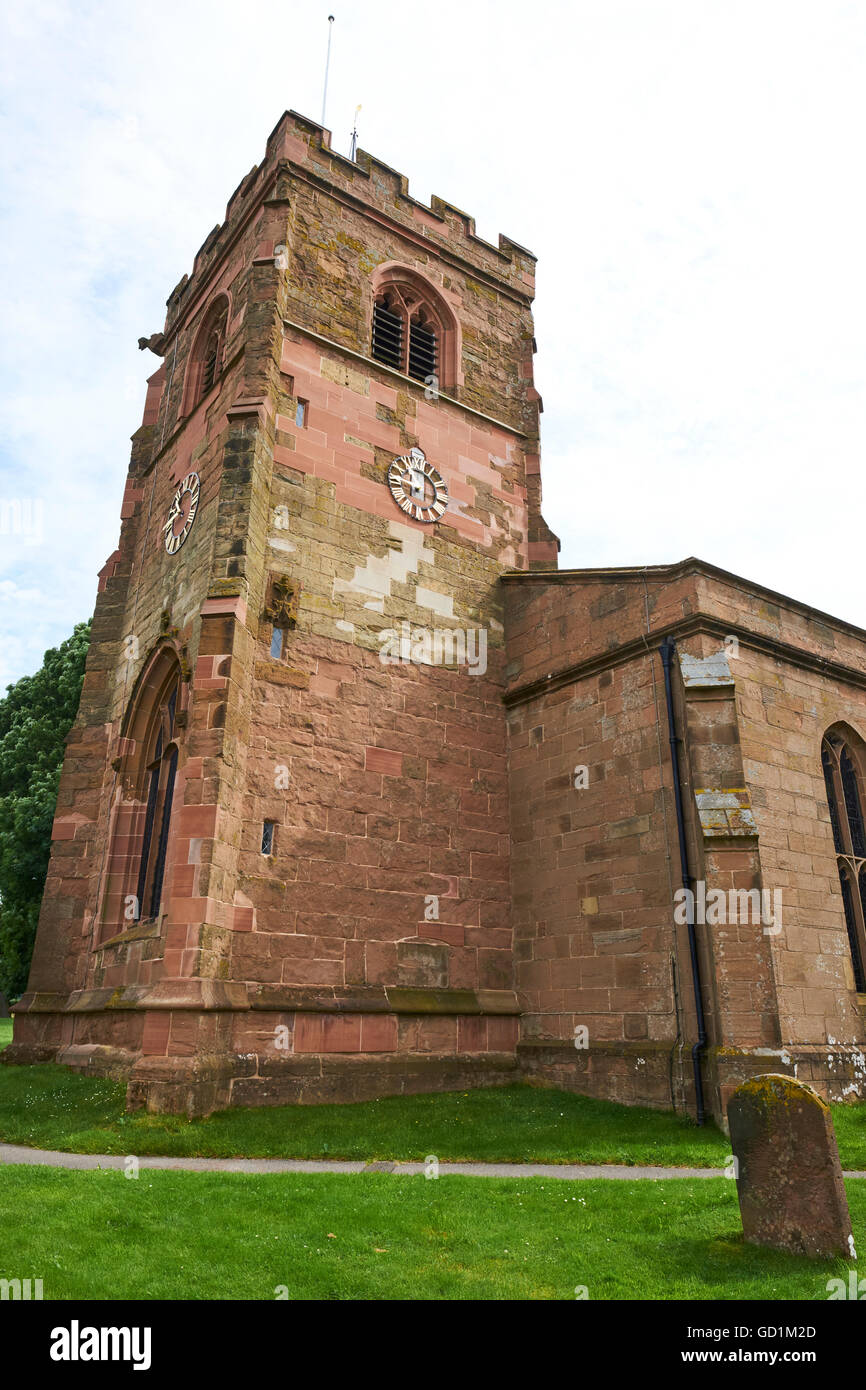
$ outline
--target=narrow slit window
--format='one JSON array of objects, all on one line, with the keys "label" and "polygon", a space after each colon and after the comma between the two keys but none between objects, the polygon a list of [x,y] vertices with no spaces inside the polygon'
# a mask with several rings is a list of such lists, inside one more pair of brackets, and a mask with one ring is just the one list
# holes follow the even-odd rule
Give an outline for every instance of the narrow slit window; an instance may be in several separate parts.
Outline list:
[{"label": "narrow slit window", "polygon": [[837,854],[844,854],[844,848],[836,803],[836,799],[833,776],[833,759],[827,744],[825,744],[822,753],[822,760],[830,817],[835,849]]},{"label": "narrow slit window", "polygon": [[174,788],[177,768],[178,751],[175,746],[171,751],[168,761],[161,828],[151,894],[150,915],[153,919],[158,915],[161,901]]},{"label": "narrow slit window", "polygon": [[275,822],[267,820],[263,822],[261,845],[261,854],[265,856],[269,856],[273,853],[274,845],[274,840]]},{"label": "narrow slit window", "polygon": [[309,402],[299,398],[297,402],[296,411],[296,426],[299,428],[304,428],[307,426],[308,414],[308,408]]},{"label": "narrow slit window", "polygon": [[146,814],[135,902],[135,920],[141,919],[147,877],[147,873],[159,788],[159,763],[150,769]]},{"label": "narrow slit window", "polygon": [[285,628],[274,627],[272,633],[270,651],[270,655],[272,659],[278,660],[282,658],[285,640]]},{"label": "narrow slit window", "polygon": [[861,993],[866,991],[866,980],[864,976],[862,958],[858,936],[854,896],[848,875],[844,870],[841,874],[841,884],[844,912],[854,973],[856,990]]},{"label": "narrow slit window", "polygon": [[840,770],[843,794],[851,837],[853,855],[866,858],[866,838],[862,810],[854,765],[847,748],[843,748],[840,757]]}]

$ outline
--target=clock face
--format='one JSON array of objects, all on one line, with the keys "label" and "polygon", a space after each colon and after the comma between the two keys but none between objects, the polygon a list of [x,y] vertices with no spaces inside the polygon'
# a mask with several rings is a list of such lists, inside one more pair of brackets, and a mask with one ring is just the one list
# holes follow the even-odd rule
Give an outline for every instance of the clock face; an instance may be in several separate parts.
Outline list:
[{"label": "clock face", "polygon": [[173,556],[181,547],[192,529],[198,507],[200,487],[200,481],[197,473],[190,473],[183,480],[175,493],[169,513],[163,527],[165,550]]},{"label": "clock face", "polygon": [[439,472],[428,463],[423,451],[414,447],[408,454],[394,459],[389,467],[387,480],[391,492],[399,507],[414,520],[428,522],[437,522],[448,508],[448,488]]}]

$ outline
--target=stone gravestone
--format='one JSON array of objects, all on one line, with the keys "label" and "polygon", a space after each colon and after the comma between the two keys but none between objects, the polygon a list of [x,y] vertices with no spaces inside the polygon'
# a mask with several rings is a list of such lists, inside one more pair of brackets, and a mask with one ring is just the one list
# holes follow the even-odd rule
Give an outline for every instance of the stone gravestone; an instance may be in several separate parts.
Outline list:
[{"label": "stone gravestone", "polygon": [[808,1086],[780,1073],[754,1077],[734,1091],[728,1109],[731,1144],[737,1164],[736,1181],[745,1241],[812,1257],[842,1256],[856,1258],[838,1150],[828,1105]]},{"label": "stone gravestone", "polygon": [[2,990],[0,990],[0,1018],[7,1018],[11,1017],[10,1011],[6,997]]}]

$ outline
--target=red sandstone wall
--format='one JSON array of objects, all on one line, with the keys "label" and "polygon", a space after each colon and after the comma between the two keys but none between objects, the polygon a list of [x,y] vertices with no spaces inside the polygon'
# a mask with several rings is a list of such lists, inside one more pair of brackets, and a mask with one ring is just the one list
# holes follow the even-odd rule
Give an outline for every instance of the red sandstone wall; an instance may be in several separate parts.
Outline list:
[{"label": "red sandstone wall", "polygon": [[[525,381],[531,332],[528,304],[473,280],[451,259],[447,265],[377,225],[357,227],[345,207],[337,220],[301,187],[293,204],[292,231],[301,254],[290,262],[268,528],[263,538],[267,571],[287,576],[298,588],[298,619],[281,660],[270,659],[271,623],[260,626],[251,689],[250,762],[238,878],[231,978],[246,983],[264,1011],[258,1021],[238,1023],[237,1045],[267,1049],[279,1020],[291,1028],[290,1052],[414,1051],[449,1053],[513,1051],[517,1031],[513,999],[501,597],[497,581],[503,568],[529,565],[531,505],[525,472],[526,436],[516,425],[538,427]],[[362,353],[370,335],[370,265],[376,260],[422,269],[458,313],[465,356],[457,395],[498,413],[501,424],[446,398],[427,400],[423,387],[329,345],[326,334]],[[382,636],[406,622],[412,630],[483,634],[487,656],[482,670],[381,663]],[[389,463],[412,446],[421,447],[449,486],[449,509],[437,527],[406,521],[385,485]],[[451,1014],[428,1017],[392,1012],[385,990],[438,990]],[[342,1010],[339,1020],[293,1011],[313,998]],[[263,821],[276,822],[275,854],[261,856]],[[309,291],[339,274],[339,296]],[[296,400],[308,401],[306,424],[295,424]],[[489,273],[502,271],[488,249],[480,258]],[[433,897],[438,900],[438,921],[424,917]],[[467,1018],[481,999],[486,1014]],[[505,368],[511,385],[500,395]],[[363,1016],[384,1007],[386,1017]]]},{"label": "red sandstone wall", "polygon": [[[593,1039],[675,1039],[670,951],[670,901],[656,704],[649,656],[512,709],[510,718],[515,868],[517,983],[526,1001],[525,1035],[573,1039],[575,1024],[586,1024]],[[587,768],[588,786],[575,787],[575,768]]]},{"label": "red sandstone wall", "polygon": [[[57,833],[29,999],[20,1017],[21,1046],[69,1044],[78,1062],[143,1051],[136,1084],[148,1102],[189,1103],[170,1094],[207,1059],[271,1047],[277,1023],[289,1025],[291,1055],[392,1051],[469,1055],[513,1051],[516,1033],[511,973],[501,598],[496,581],[503,569],[550,561],[557,548],[539,515],[537,397],[531,385],[533,257],[502,238],[497,248],[476,239],[470,218],[437,199],[427,210],[408,196],[404,179],[364,155],[356,166],[332,154],[313,124],[287,116],[272,136],[265,161],[245,179],[169,302],[165,333],[151,342],[165,360],[151,381],[143,426],[136,437],[119,548],[105,568],[82,707],[58,803]],[[155,649],[175,650],[184,668],[184,728],[161,921],[130,930],[120,916],[141,815],[132,773],[140,753],[134,738],[119,739],[120,721]],[[396,261],[426,275],[459,320],[459,361],[446,398],[427,400],[423,386],[368,362],[373,269]],[[404,621],[438,629],[483,631],[488,644],[485,672],[380,664],[380,634]],[[417,443],[447,479],[452,507],[436,529],[406,521],[385,486],[390,459]],[[213,391],[190,412],[187,383],[193,345],[217,292],[230,300],[224,370]],[[166,556],[160,531],[178,480],[193,469],[201,476],[202,496],[194,529],[177,557]],[[297,621],[281,661],[272,661],[266,607],[274,576],[290,581],[298,595]],[[279,822],[273,856],[260,855],[262,819]],[[298,396],[310,402],[305,429],[294,424]],[[274,765],[289,769],[289,784],[276,795]],[[440,898],[439,920],[425,921],[425,900]],[[74,1023],[65,1011],[76,989]],[[218,1094],[207,1081],[205,1106]]]},{"label": "red sandstone wall", "polygon": [[[690,1005],[682,980],[675,994],[675,945],[671,905],[676,876],[674,825],[664,790],[670,779],[663,687],[657,653],[640,649],[648,614],[653,625],[678,618],[690,602],[687,586],[594,580],[589,574],[583,579],[508,581],[506,626],[510,687],[509,727],[516,979],[523,1015],[524,1054],[530,1073],[618,1099],[671,1105],[672,1054],[678,1035],[677,1007],[688,1025]],[[639,639],[631,658],[611,665],[606,654]],[[589,1030],[586,1051],[574,1047],[577,1026]],[[565,1051],[541,1046],[555,1040]]]},{"label": "red sandstone wall", "polygon": [[[842,722],[862,738],[866,737],[866,646],[861,636],[830,617],[767,595],[754,595],[746,586],[719,579],[704,582],[704,607],[743,634],[737,657],[729,662],[735,682],[744,774],[758,828],[764,883],[783,892],[783,931],[770,939],[782,1043],[846,1047],[864,1041],[863,1020],[854,987],[821,761],[821,740],[830,727]],[[765,651],[749,646],[750,633],[778,646]]]},{"label": "red sandstone wall", "polygon": [[[857,630],[697,562],[662,571],[595,572],[507,580],[506,637],[509,655],[516,968],[526,1035],[547,1040],[522,1047],[529,1074],[603,1094],[665,1102],[661,1058],[648,1053],[646,1081],[636,1082],[632,1038],[676,1038],[696,1039],[684,929],[673,926],[669,884],[680,886],[672,797],[663,802],[657,788],[671,785],[666,746],[659,777],[653,730],[658,699],[661,740],[668,740],[658,651],[642,654],[643,632],[652,648],[670,630],[686,663],[673,679],[691,874],[711,891],[782,890],[782,928],[738,917],[697,926],[709,1046],[703,1063],[709,1104],[719,1111],[735,1082],[762,1066],[795,1071],[838,1099],[862,1092],[861,1009],[853,983],[820,759],[821,739],[829,726],[841,722],[857,734],[866,727],[866,645]],[[582,1021],[590,1028],[589,1052],[569,1059],[551,1043]],[[664,961],[677,965],[677,1011],[664,989]],[[641,967],[650,986],[632,997],[619,986]],[[589,787],[572,789],[567,770],[580,762],[589,767]],[[616,945],[591,928],[602,921]],[[657,698],[649,697],[654,662]]]}]

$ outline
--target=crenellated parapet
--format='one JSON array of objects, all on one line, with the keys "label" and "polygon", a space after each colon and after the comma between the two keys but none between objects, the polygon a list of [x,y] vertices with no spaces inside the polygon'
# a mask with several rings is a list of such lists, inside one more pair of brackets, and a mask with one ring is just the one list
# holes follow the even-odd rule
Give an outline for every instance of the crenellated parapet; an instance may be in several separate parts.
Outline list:
[{"label": "crenellated parapet", "polygon": [[476,234],[474,217],[436,194],[428,205],[409,194],[409,179],[366,150],[359,150],[354,161],[331,148],[331,132],[314,121],[291,110],[282,116],[268,139],[264,161],[250,170],[229,198],[223,223],[213,228],[195,255],[192,273],[183,277],[169,295],[166,334],[179,323],[219,260],[226,254],[251,211],[265,201],[289,197],[282,175],[289,171],[327,186],[334,195],[364,206],[401,227],[414,239],[432,243],[436,255],[451,254],[483,276],[490,277],[529,304],[534,294],[536,256],[502,233],[496,246]]}]

